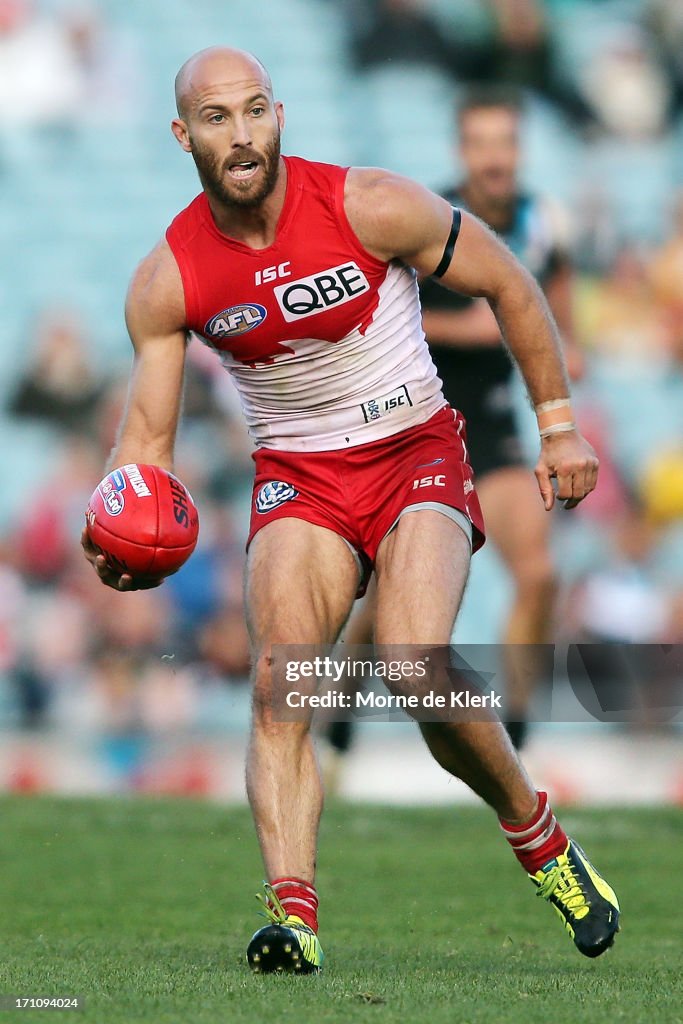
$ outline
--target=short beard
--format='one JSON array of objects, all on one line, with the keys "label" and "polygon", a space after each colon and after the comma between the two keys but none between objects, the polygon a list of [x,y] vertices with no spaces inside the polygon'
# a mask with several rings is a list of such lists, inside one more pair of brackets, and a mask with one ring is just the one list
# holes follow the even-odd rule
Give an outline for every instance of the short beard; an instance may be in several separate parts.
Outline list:
[{"label": "short beard", "polygon": [[[259,164],[263,164],[264,174],[262,184],[254,191],[247,189],[241,190],[237,182],[232,189],[226,180],[226,164],[221,165],[217,157],[207,149],[202,148],[195,140],[191,139],[192,147],[192,154],[203,189],[222,205],[235,208],[248,209],[257,207],[272,193],[278,177],[280,154],[280,135],[278,131],[271,139]],[[236,152],[231,159],[231,163],[254,158],[254,153],[245,152],[245,156]]]}]

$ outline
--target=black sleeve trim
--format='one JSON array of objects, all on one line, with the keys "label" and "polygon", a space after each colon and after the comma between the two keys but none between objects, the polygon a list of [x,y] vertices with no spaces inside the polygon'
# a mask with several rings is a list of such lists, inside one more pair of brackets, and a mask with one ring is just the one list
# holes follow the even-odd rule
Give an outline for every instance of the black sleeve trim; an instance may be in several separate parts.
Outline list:
[{"label": "black sleeve trim", "polygon": [[452,259],[455,246],[460,231],[461,223],[461,210],[454,206],[451,230],[448,237],[441,261],[431,276],[438,278],[442,277],[450,265]]}]

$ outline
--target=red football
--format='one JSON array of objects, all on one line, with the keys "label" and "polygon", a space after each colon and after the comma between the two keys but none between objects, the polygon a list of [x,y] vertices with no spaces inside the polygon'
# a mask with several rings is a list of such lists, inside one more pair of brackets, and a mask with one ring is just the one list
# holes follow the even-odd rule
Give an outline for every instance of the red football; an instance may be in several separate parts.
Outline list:
[{"label": "red football", "polygon": [[173,574],[187,561],[196,546],[199,526],[197,510],[189,492],[174,475],[157,466],[141,464],[130,464],[112,471],[100,483],[91,497],[86,513],[86,525],[90,539],[102,552],[112,568],[135,577],[160,578]]}]

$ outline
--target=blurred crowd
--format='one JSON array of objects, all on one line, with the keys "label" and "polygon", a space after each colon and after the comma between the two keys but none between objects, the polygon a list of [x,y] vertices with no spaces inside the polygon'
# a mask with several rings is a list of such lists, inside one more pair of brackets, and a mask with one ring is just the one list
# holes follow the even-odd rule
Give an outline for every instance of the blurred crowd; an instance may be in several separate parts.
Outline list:
[{"label": "blurred crowd", "polygon": [[[488,0],[447,4],[410,0],[343,0],[349,11],[353,57],[358,68],[378,67],[389,61],[434,66],[447,73],[454,82],[504,82],[542,96],[566,114],[576,129],[584,133],[605,133],[634,138],[655,137],[672,124],[683,108],[683,12],[676,0],[645,0],[641,3],[625,3],[618,0],[538,0]],[[568,67],[558,16],[585,15],[591,7],[604,18],[611,29],[589,41],[589,59]]]},{"label": "blurred crowd", "polygon": [[[544,98],[565,114],[574,129],[588,136],[604,134],[637,139],[657,137],[673,125],[683,111],[683,8],[675,0],[400,0],[326,0],[342,9],[348,36],[337,43],[348,48],[350,65],[361,70],[395,64],[438,68],[450,77],[454,85],[466,82],[503,82]],[[132,118],[144,99],[145,84],[135,32],[122,30],[123,18],[115,24],[96,0],[0,0],[0,125],[34,127],[67,126],[106,117],[108,121]],[[567,44],[566,27],[574,20],[585,37],[579,60]],[[287,13],[273,6],[272,17]]]},{"label": "blurred crowd", "polygon": [[[7,424],[34,424],[55,454],[48,475],[35,481],[25,503],[0,535],[0,720],[33,729],[63,723],[119,734],[170,733],[180,728],[213,724],[204,696],[217,688],[243,685],[248,674],[248,648],[243,616],[241,580],[251,484],[250,450],[233,387],[215,359],[196,339],[191,342],[177,469],[200,509],[201,543],[187,566],[157,590],[121,596],[100,586],[77,545],[85,507],[109,455],[125,400],[125,379],[97,361],[97,328],[76,305],[45,307],[17,343],[17,372],[1,384]],[[578,393],[582,422],[604,463],[601,488],[562,530],[592,537],[591,556],[567,578],[561,634],[566,638],[588,637],[629,642],[683,643],[683,417],[674,413],[683,392],[683,178],[671,181],[665,201],[671,214],[656,243],[623,236],[616,213],[594,193],[572,212],[576,272],[574,299],[579,341],[587,356],[588,374]],[[595,0],[591,6],[618,13],[618,30],[596,35],[590,61],[569,68],[552,29],[554,12],[572,15],[573,0],[462,0],[461,5],[403,0],[336,0],[347,11],[349,64],[363,70],[392,61],[436,66],[454,81],[503,81],[541,97],[559,111],[572,132],[588,140],[604,136],[648,141],[675,130],[683,114],[683,5],[673,0]],[[125,118],[139,95],[131,40],[112,29],[95,3],[41,6],[31,0],[0,0],[0,171],[4,144],[14,146],[22,130],[43,131],[85,117]],[[643,412],[632,399],[644,381],[657,415],[672,417],[653,445],[647,429],[635,429]],[[601,405],[603,379],[610,378],[614,405]],[[460,35],[452,12],[461,8],[469,29]],[[567,551],[581,544],[568,536]]]},{"label": "blurred crowd", "polygon": [[129,37],[113,29],[97,3],[85,0],[54,6],[41,4],[36,0],[0,0],[0,121],[3,137],[8,138],[15,127],[47,129],[106,117],[108,121],[128,117],[140,99],[140,81],[136,71],[135,48]]}]

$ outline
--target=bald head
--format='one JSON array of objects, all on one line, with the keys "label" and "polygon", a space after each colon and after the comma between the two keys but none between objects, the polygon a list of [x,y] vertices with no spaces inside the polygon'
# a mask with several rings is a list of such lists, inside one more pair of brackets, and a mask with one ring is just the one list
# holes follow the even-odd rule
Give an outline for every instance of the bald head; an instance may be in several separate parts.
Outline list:
[{"label": "bald head", "polygon": [[187,60],[178,71],[175,81],[175,95],[177,111],[181,118],[186,119],[196,103],[199,96],[216,86],[225,86],[237,88],[251,84],[258,85],[265,94],[272,99],[272,85],[269,74],[263,64],[253,55],[246,51],[228,47],[215,46],[199,51]]},{"label": "bald head", "polygon": [[280,137],[284,124],[284,111],[282,103],[274,101],[269,73],[257,58],[245,51],[226,47],[211,47],[195,54],[182,66],[176,77],[175,88],[178,117],[172,120],[171,129],[182,149],[192,155],[203,187],[216,209],[231,211],[260,206],[287,177],[280,155]]}]

